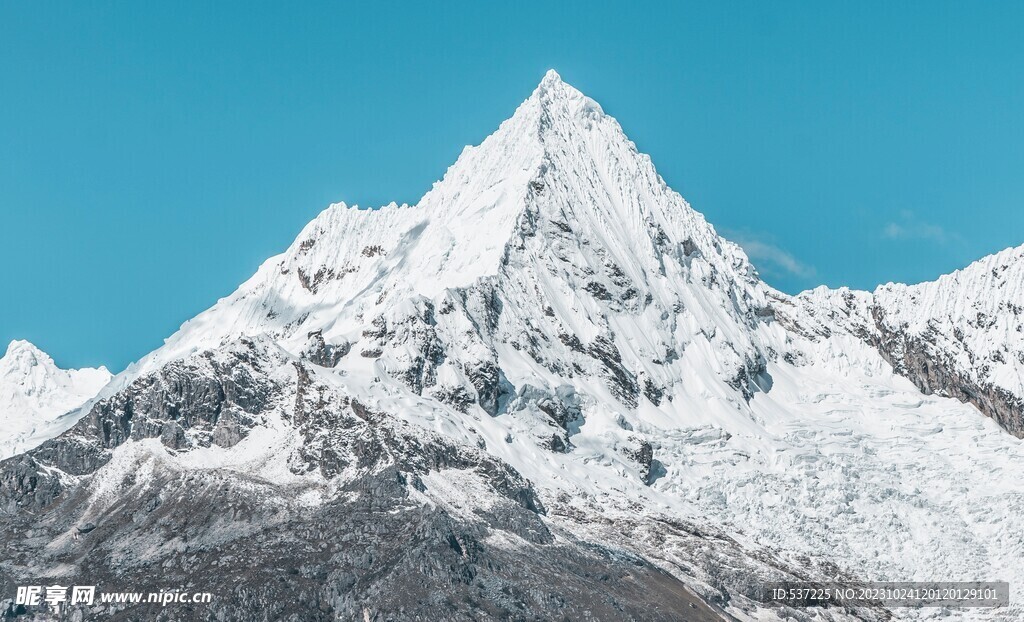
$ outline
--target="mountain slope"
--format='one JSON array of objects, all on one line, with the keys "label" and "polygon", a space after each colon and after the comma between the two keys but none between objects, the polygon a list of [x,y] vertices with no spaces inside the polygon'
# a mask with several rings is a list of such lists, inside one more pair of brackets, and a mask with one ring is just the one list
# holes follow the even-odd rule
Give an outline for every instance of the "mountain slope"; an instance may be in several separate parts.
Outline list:
[{"label": "mountain slope", "polygon": [[889,284],[881,286],[872,293],[821,288],[801,294],[795,301],[800,311],[791,318],[800,331],[819,338],[837,329],[853,334],[876,347],[898,373],[908,378],[925,393],[952,397],[974,405],[1016,436],[1024,436],[1024,245],[986,257],[963,269],[933,281],[915,285]]},{"label": "mountain slope", "polygon": [[62,417],[96,395],[112,376],[105,368],[94,369],[64,370],[58,368],[50,357],[27,341],[12,341],[0,362],[0,460],[32,447],[70,427],[76,421],[76,417]]},{"label": "mountain slope", "polygon": [[[199,577],[219,598],[209,610],[161,612],[168,619],[428,619],[547,619],[843,619],[913,618],[928,612],[768,609],[756,600],[760,582],[790,578],[974,580],[1023,577],[1024,449],[969,405],[922,392],[897,372],[876,345],[872,294],[820,291],[791,299],[762,283],[741,249],[727,241],[664,182],[611,116],[552,72],[496,132],[465,152],[418,205],[363,210],[335,204],[311,222],[283,254],[270,259],[238,290],[189,322],[158,349],[115,379],[67,432],[0,466],[0,538],[0,586],[90,576],[96,583],[151,585],[154,567],[171,585]],[[137,617],[154,612],[140,608],[120,613]]]},{"label": "mountain slope", "polygon": [[[546,337],[589,340],[612,329],[598,318],[605,302],[626,313],[647,332],[666,313],[681,313],[689,321],[676,323],[679,336],[659,334],[643,356],[660,360],[672,346],[665,343],[670,337],[690,340],[702,332],[724,345],[732,360],[722,362],[728,373],[739,374],[747,359],[756,359],[747,331],[764,302],[752,268],[740,248],[718,237],[711,226],[660,179],[647,156],[638,153],[614,119],[603,114],[599,106],[550,72],[528,100],[479,147],[468,147],[443,178],[415,207],[387,206],[377,210],[361,210],[335,204],[308,225],[284,255],[270,260],[238,291],[192,321],[139,367],[144,370],[186,353],[246,335],[271,334],[298,349],[308,333],[319,329],[326,340],[345,344],[364,341],[362,333],[384,312],[425,299],[438,308],[447,296],[469,293],[486,298],[488,286],[512,287],[525,300],[565,301],[556,327],[544,308],[519,311],[509,330],[521,330],[528,313]],[[693,282],[694,287],[675,287],[676,278]]]},{"label": "mountain slope", "polygon": [[880,287],[875,293],[876,322],[881,336],[880,349],[897,370],[911,379],[925,392],[951,396],[973,404],[1013,434],[1024,437],[1024,245],[990,256],[934,282],[911,286],[892,284]]}]

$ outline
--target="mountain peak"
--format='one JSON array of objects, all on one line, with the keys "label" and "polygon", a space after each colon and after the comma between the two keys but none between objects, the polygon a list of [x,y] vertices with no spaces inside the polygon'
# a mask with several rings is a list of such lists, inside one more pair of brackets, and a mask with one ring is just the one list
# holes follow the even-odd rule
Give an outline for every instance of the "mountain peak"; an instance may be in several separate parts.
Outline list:
[{"label": "mountain peak", "polygon": [[0,360],[0,369],[7,368],[16,368],[33,367],[41,364],[48,368],[56,368],[51,357],[27,340],[12,340],[8,346],[5,354]]},{"label": "mountain peak", "polygon": [[60,432],[74,422],[74,418],[61,423],[60,417],[94,396],[109,380],[111,375],[105,368],[70,370],[60,369],[50,356],[28,341],[15,339],[9,345],[4,356],[0,360],[0,460],[34,445]]},{"label": "mountain peak", "polygon": [[540,86],[548,85],[558,83],[562,83],[561,76],[553,69],[549,69],[545,74],[541,81]]},{"label": "mountain peak", "polygon": [[598,103],[571,85],[563,81],[559,74],[553,70],[549,70],[533,92],[531,96],[517,112],[517,117],[522,115],[526,110],[532,108],[529,104],[534,103],[538,104],[541,112],[539,119],[543,122],[551,116],[552,111],[556,108],[562,108],[568,118],[580,118],[596,114],[604,117],[603,111]]},{"label": "mountain peak", "polygon": [[571,85],[563,81],[561,77],[553,68],[546,73],[534,91],[533,97],[545,96],[549,99],[553,96],[562,98],[574,96],[584,96],[581,92]]},{"label": "mountain peak", "polygon": [[56,364],[51,356],[27,340],[12,340],[8,346],[5,355],[0,358],[0,380],[8,380],[18,383],[38,384],[60,379],[61,383],[67,377],[89,378],[87,385],[102,385],[111,376],[106,367],[74,369],[63,369]]},{"label": "mountain peak", "polygon": [[[675,270],[671,278],[694,285],[686,295],[693,307],[723,308],[724,323],[743,323],[761,296],[756,276],[742,250],[718,237],[713,228],[661,179],[648,156],[639,152],[616,121],[594,101],[549,70],[535,90],[499,128],[478,145],[467,147],[442,178],[413,206],[389,206],[368,210],[335,204],[308,224],[284,254],[267,262],[254,277],[228,298],[185,326],[162,349],[141,363],[140,370],[243,335],[266,333],[285,338],[318,330],[357,342],[374,315],[424,298],[440,305],[445,291],[471,288],[508,276],[510,265],[548,289],[552,300],[589,287],[599,297],[574,306],[582,322],[602,316],[599,308],[612,291],[625,298],[613,306],[639,314],[645,304],[673,308],[681,295],[667,284],[668,270]],[[701,316],[711,335],[711,319]],[[595,336],[604,328],[587,327]]]},{"label": "mountain peak", "polygon": [[8,346],[5,356],[22,351],[41,352],[34,344],[26,340],[16,340],[11,341]]}]

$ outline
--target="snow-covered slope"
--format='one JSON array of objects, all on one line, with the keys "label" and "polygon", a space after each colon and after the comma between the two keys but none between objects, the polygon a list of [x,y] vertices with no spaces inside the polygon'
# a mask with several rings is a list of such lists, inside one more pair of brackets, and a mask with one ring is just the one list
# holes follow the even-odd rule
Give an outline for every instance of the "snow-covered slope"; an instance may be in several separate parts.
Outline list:
[{"label": "snow-covered slope", "polygon": [[841,330],[875,346],[896,371],[914,382],[925,393],[952,397],[973,404],[1013,434],[1024,437],[1024,245],[980,259],[969,266],[934,281],[913,285],[887,283],[871,293],[821,287],[802,294],[791,301],[781,296],[779,307],[783,320],[790,320],[796,332],[819,338]]},{"label": "snow-covered slope", "polygon": [[[308,332],[320,330],[328,341],[366,344],[366,327],[427,302],[440,309],[448,298],[470,290],[483,297],[499,292],[519,308],[505,308],[501,319],[520,341],[554,342],[560,357],[569,356],[577,338],[587,345],[600,335],[619,334],[617,346],[631,356],[630,366],[643,366],[648,375],[659,375],[661,361],[694,340],[709,342],[722,373],[737,377],[758,360],[749,329],[765,302],[752,268],[740,248],[718,237],[713,228],[658,176],[647,156],[639,153],[615,120],[604,114],[599,106],[550,72],[529,99],[481,145],[467,148],[445,176],[415,207],[390,205],[373,211],[334,204],[308,225],[285,253],[268,261],[239,290],[187,324],[136,370],[149,370],[171,359],[245,335],[271,334],[299,349]],[[603,317],[604,307],[614,308],[624,325]]]},{"label": "snow-covered slope", "polygon": [[[74,428],[0,469],[0,507],[59,508],[65,521],[46,525],[57,542],[44,552],[11,543],[9,575],[69,572],[73,559],[115,560],[93,572],[146,573],[147,564],[204,569],[229,592],[237,579],[222,561],[227,533],[259,534],[266,548],[229,540],[254,558],[313,580],[309,598],[341,617],[372,617],[427,575],[455,613],[467,602],[497,606],[494,617],[551,617],[553,603],[566,598],[574,618],[594,617],[607,595],[639,619],[672,619],[669,612],[647,610],[648,602],[693,593],[705,604],[699,615],[760,619],[885,618],[877,611],[771,611],[752,601],[755,584],[769,578],[1008,579],[1024,576],[1024,448],[969,404],[921,392],[892,365],[895,349],[881,347],[887,308],[915,315],[908,301],[938,299],[923,286],[903,300],[897,286],[875,293],[819,290],[791,299],[762,283],[741,248],[727,241],[662,180],[614,119],[552,72],[496,132],[464,153],[418,205],[362,209],[334,204],[310,223],[284,253],[269,260],[240,289],[188,322],[159,349],[115,379]],[[981,301],[999,283],[948,277],[941,289]],[[533,583],[561,559],[573,560],[564,576],[585,578],[570,588]],[[641,572],[658,597],[636,603],[622,559]],[[235,594],[236,602],[276,603],[279,577],[269,576],[266,591]],[[404,516],[414,532],[376,532],[382,516]],[[945,317],[936,303],[926,311],[954,332],[968,311]],[[971,338],[1014,345],[1011,325],[1002,334],[983,329]],[[389,605],[427,616],[434,605],[424,598]],[[511,579],[500,574],[510,555],[532,569]],[[11,531],[38,529],[30,514],[12,513]],[[104,525],[86,539],[69,536],[81,522]],[[422,558],[389,550],[395,541],[432,554]],[[1021,279],[1007,267],[1004,287],[1019,297]],[[982,618],[1020,616],[1019,609],[976,612]],[[610,584],[592,582],[595,563],[605,564]],[[340,517],[357,522],[336,538],[331,534]],[[352,553],[349,533],[374,540]],[[125,542],[142,544],[149,557],[139,561]],[[995,302],[977,311],[1009,318]],[[408,576],[388,572],[406,562],[416,569]],[[473,608],[451,619],[487,618]],[[231,511],[202,518],[212,503]],[[1012,389],[1013,366],[998,371]],[[896,612],[911,619],[930,612]]]},{"label": "snow-covered slope", "polygon": [[963,269],[932,282],[911,286],[891,284],[878,288],[874,294],[876,321],[882,334],[882,349],[894,366],[917,383],[926,392],[952,396],[974,404],[1016,435],[1024,437],[1024,245],[984,258]]},{"label": "snow-covered slope", "polygon": [[95,396],[112,377],[105,368],[93,369],[63,370],[57,367],[52,358],[27,341],[12,341],[0,361],[0,459],[22,452],[64,431],[77,421],[77,416],[63,416]]}]

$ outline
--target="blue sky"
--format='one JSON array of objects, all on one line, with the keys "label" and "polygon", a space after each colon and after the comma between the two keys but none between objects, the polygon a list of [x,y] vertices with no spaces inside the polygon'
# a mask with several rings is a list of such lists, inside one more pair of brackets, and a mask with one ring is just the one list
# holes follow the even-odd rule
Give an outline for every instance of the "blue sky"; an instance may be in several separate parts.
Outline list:
[{"label": "blue sky", "polygon": [[284,249],[305,223],[333,200],[366,205],[417,200],[467,145],[479,142],[525,98],[549,67],[599,102],[654,161],[665,179],[728,236],[744,244],[768,282],[791,293],[820,283],[869,288],[883,282],[928,280],[1005,247],[1024,243],[1024,81],[1023,4],[1005,2],[725,2],[644,4],[593,2],[448,3],[3,2],[0,9],[0,341],[27,337],[66,366],[106,364],[115,371],[157,346],[184,321],[234,289],[266,258]]}]

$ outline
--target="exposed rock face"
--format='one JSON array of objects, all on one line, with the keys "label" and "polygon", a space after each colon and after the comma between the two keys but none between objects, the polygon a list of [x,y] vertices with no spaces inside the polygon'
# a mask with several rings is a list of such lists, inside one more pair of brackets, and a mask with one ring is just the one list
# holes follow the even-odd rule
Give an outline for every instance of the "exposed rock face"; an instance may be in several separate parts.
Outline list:
[{"label": "exposed rock face", "polygon": [[896,371],[910,380],[925,394],[936,394],[957,399],[975,406],[983,413],[992,418],[1004,429],[1018,437],[1024,437],[1024,399],[1007,389],[979,379],[972,372],[975,367],[967,368],[959,366],[952,353],[943,352],[934,333],[927,330],[920,335],[913,335],[901,330],[894,330],[879,317],[878,331],[873,340],[882,355]]},{"label": "exposed rock face", "polygon": [[269,367],[283,364],[283,359],[275,359],[265,345],[244,340],[221,352],[208,352],[169,364],[158,372],[140,377],[115,395],[97,403],[67,432],[44,443],[35,450],[4,463],[11,467],[0,472],[0,497],[10,510],[21,508],[38,511],[48,506],[64,489],[65,475],[86,476],[94,473],[111,460],[112,450],[131,440],[158,439],[163,446],[174,451],[216,445],[228,448],[238,443],[254,425],[264,422],[263,414],[280,397],[281,387]]},{"label": "exposed rock face", "polygon": [[641,478],[645,483],[651,484],[658,475],[658,464],[654,459],[653,445],[646,440],[635,437],[630,437],[627,442],[626,446],[622,447],[622,453],[632,460],[638,465]]},{"label": "exposed rock face", "polygon": [[346,341],[339,344],[329,344],[324,340],[321,329],[308,333],[308,344],[302,355],[303,358],[323,367],[335,367],[341,359],[343,357],[348,354],[351,348],[351,344]]},{"label": "exposed rock face", "polygon": [[[0,494],[7,501],[0,517],[0,589],[5,593],[28,581],[85,583],[149,593],[176,586],[211,592],[217,597],[210,605],[97,604],[67,608],[64,616],[101,616],[107,619],[236,620],[433,619],[442,611],[446,620],[546,618],[553,610],[572,618],[654,620],[720,620],[723,614],[681,581],[624,546],[588,542],[544,519],[546,511],[529,482],[509,465],[484,452],[404,423],[392,413],[378,412],[339,392],[332,381],[300,362],[293,362],[294,377],[285,378],[279,355],[267,344],[248,341],[229,345],[224,351],[199,353],[140,379],[95,406],[72,431],[0,466]],[[242,440],[219,448],[228,453],[268,421],[280,421],[279,436],[254,462],[264,464],[263,474],[220,469],[193,471],[174,457],[217,446],[214,430],[229,412],[246,414],[235,419]],[[556,397],[526,391],[519,398],[573,405],[575,396],[563,389]],[[265,461],[277,461],[298,477],[274,480]],[[635,459],[650,465],[650,445],[640,441]],[[74,563],[75,576],[48,573]],[[736,562],[759,566],[738,549]],[[81,477],[70,485],[59,472]]]}]

